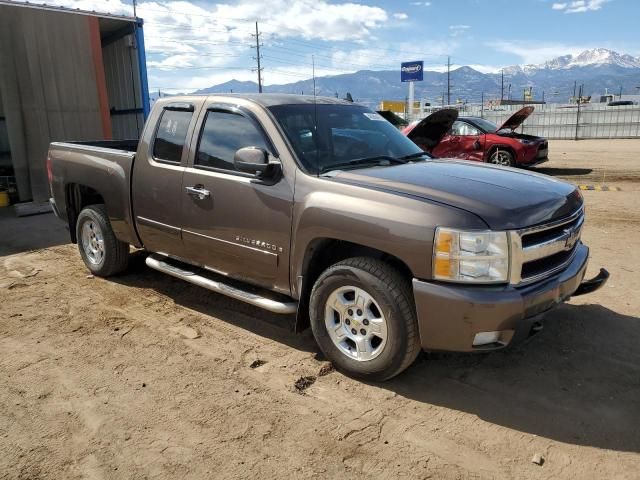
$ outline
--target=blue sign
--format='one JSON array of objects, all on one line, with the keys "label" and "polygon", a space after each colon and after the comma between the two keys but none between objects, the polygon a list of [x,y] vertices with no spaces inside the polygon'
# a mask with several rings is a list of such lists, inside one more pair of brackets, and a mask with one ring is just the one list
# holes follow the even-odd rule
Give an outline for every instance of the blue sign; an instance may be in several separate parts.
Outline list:
[{"label": "blue sign", "polygon": [[415,61],[411,62],[403,62],[401,65],[401,82],[423,81],[423,61]]}]

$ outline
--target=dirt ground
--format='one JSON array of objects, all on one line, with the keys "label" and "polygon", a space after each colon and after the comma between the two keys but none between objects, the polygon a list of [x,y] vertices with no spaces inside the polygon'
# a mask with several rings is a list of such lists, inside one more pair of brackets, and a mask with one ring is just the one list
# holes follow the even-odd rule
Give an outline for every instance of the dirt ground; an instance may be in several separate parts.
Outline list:
[{"label": "dirt ground", "polygon": [[[89,277],[74,246],[67,244],[61,225],[49,214],[17,220],[4,213],[0,217],[0,479],[241,478],[335,478],[339,477],[465,479],[640,479],[640,157],[640,141],[551,142],[552,160],[539,170],[582,184],[605,184],[622,188],[616,192],[586,191],[587,221],[583,239],[591,247],[590,276],[606,265],[612,276],[607,286],[594,294],[576,298],[548,314],[544,331],[525,344],[506,351],[483,355],[425,354],[405,373],[384,384],[363,384],[331,371],[320,357],[309,332],[297,336],[291,332],[292,318],[271,315],[145,268],[143,256],[135,256],[129,273],[110,280]],[[542,466],[531,462],[537,453],[544,459]]]}]

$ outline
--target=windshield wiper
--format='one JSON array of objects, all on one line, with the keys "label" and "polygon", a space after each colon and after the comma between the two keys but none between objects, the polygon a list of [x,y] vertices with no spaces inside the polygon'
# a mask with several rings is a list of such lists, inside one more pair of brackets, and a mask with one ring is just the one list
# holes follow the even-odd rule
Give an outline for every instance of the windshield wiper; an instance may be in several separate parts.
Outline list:
[{"label": "windshield wiper", "polygon": [[369,166],[381,166],[386,165],[382,162],[388,162],[387,164],[403,164],[407,163],[407,160],[403,158],[398,158],[386,155],[380,155],[378,156],[368,157],[350,160],[351,161],[341,162],[325,166],[321,168],[319,173],[324,173],[346,167]]},{"label": "windshield wiper", "polygon": [[427,157],[431,158],[431,156],[429,153],[422,151],[424,152],[419,152],[399,157],[400,160],[408,160],[423,157]]}]

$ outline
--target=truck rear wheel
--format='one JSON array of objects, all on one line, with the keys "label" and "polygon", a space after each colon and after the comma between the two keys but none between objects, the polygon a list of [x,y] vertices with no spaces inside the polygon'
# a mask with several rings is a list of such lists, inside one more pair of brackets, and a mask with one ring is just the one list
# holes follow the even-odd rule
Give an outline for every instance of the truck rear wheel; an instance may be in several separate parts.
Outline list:
[{"label": "truck rear wheel", "polygon": [[129,257],[129,244],[119,241],[112,230],[104,205],[88,205],[80,212],[76,224],[76,232],[79,250],[84,263],[91,272],[97,276],[106,277],[120,273],[127,268]]},{"label": "truck rear wheel", "polygon": [[375,381],[387,380],[405,370],[416,358],[420,350],[417,323],[410,283],[388,264],[376,259],[365,257],[349,258],[334,265],[320,275],[311,292],[310,305],[310,315],[312,331],[321,350],[337,369],[353,377]]}]

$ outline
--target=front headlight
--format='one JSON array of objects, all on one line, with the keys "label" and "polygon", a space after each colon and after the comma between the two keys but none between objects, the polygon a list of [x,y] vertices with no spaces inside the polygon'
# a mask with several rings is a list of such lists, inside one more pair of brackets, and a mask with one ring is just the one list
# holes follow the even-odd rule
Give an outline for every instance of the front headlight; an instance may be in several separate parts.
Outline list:
[{"label": "front headlight", "polygon": [[508,281],[509,269],[509,249],[507,232],[479,231],[462,231],[448,228],[438,227],[435,234],[433,264],[433,279],[455,282],[476,283],[503,283]]},{"label": "front headlight", "polygon": [[535,141],[524,139],[515,139],[522,144],[527,145],[535,143],[533,142]]}]

